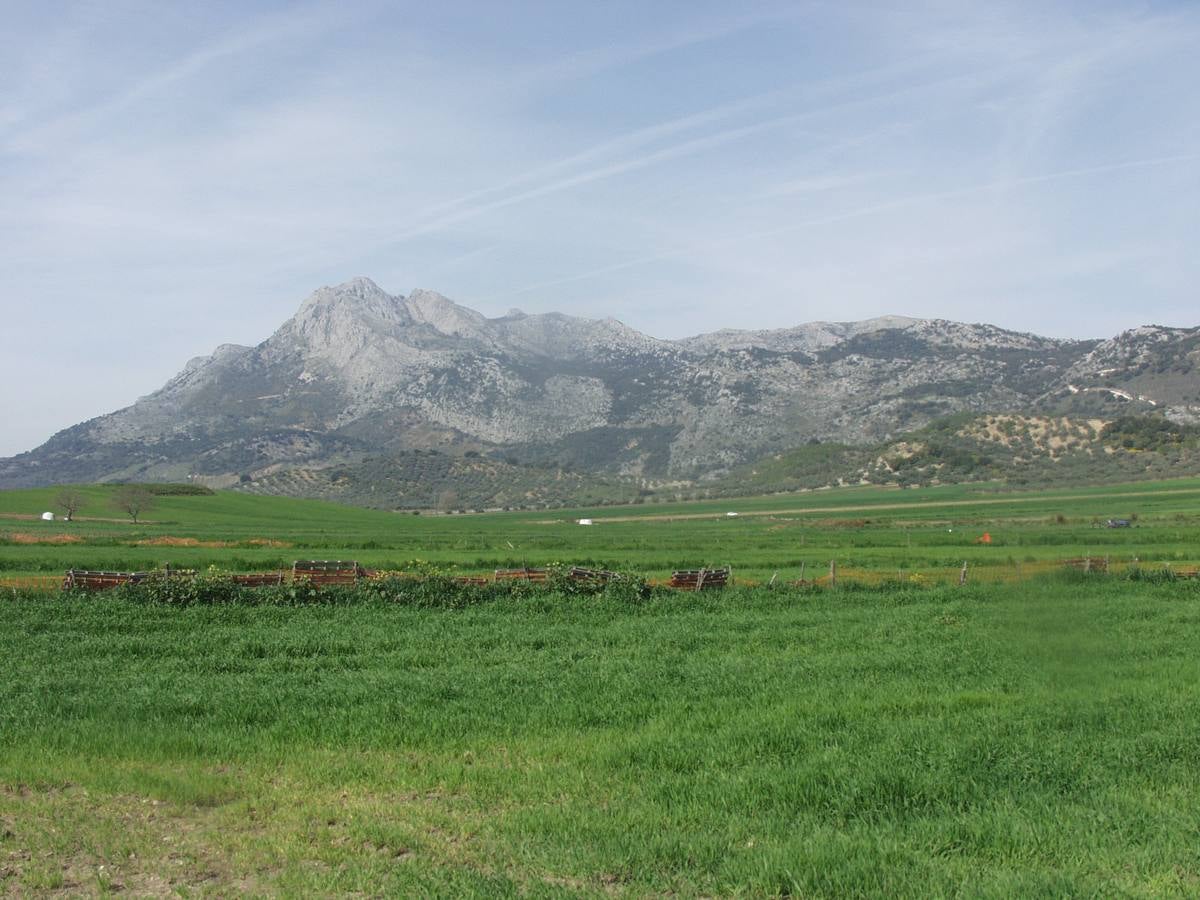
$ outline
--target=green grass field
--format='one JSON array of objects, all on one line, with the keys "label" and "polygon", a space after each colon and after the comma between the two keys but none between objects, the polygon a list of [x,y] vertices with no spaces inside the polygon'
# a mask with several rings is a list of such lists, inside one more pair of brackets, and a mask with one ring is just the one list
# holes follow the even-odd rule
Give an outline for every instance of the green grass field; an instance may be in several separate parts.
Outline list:
[{"label": "green grass field", "polygon": [[[289,564],[294,557],[354,558],[376,568],[486,570],[498,565],[584,562],[658,575],[678,566],[732,562],[736,574],[778,585],[698,594],[572,596],[528,589],[482,592],[465,607],[417,594],[276,606],[250,602],[175,606],[129,597],[0,589],[0,892],[8,894],[534,896],[1194,896],[1200,892],[1200,662],[1200,583],[1157,574],[1200,559],[1200,479],[1015,495],[976,488],[854,489],[697,504],[472,516],[413,516],[238,494],[163,498],[141,526],[112,520],[99,487],[76,523],[38,521],[54,491],[0,492],[0,577],[61,573],[66,567],[147,568],[162,563],[247,571]],[[833,558],[850,574],[835,589],[782,586]],[[1118,561],[1111,576],[1063,570],[1055,561],[1088,553]],[[948,583],[965,558],[979,575],[962,588]],[[1133,529],[1100,529],[1093,520],[1137,515]]]},{"label": "green grass field", "polygon": [[1194,896],[1200,888],[1200,747],[1194,712],[1200,707],[1200,593],[1194,582],[1136,583],[1096,576],[1058,577],[1012,589],[994,586],[672,595],[638,605],[607,599],[531,595],[454,611],[379,604],[298,607],[145,605],[104,597],[0,600],[0,888],[12,893],[363,894],[423,896],[736,895],[773,896]]},{"label": "green grass field", "polygon": [[[90,501],[73,524],[11,517],[51,510],[55,489],[0,492],[0,577],[60,573],[68,568],[143,569],[163,565],[243,571],[288,567],[295,558],[353,558],[373,568],[405,570],[417,560],[464,572],[486,572],[498,567],[554,563],[596,565],[664,576],[674,568],[732,564],[736,574],[750,579],[791,578],[823,568],[834,558],[846,569],[860,568],[886,574],[947,573],[969,560],[971,566],[1015,571],[1023,565],[1085,555],[1110,556],[1116,561],[1189,564],[1200,560],[1200,478],[1105,487],[1023,493],[1001,492],[978,486],[951,486],[912,490],[853,488],[714,502],[618,507],[588,510],[434,516],[412,516],[309,501],[220,493],[210,496],[163,497],[141,526],[119,520],[107,502],[112,488],[86,488]],[[1114,530],[1095,527],[1109,517],[1136,518],[1136,528]],[[974,543],[985,531],[993,537],[990,546]],[[594,518],[594,527],[573,524],[580,517]]]}]

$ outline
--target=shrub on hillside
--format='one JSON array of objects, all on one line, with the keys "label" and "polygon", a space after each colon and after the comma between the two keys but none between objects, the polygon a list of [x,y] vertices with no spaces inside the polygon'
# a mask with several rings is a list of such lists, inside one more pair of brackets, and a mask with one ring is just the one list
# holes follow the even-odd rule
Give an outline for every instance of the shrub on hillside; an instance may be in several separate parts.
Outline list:
[{"label": "shrub on hillside", "polygon": [[166,484],[149,484],[144,486],[150,493],[159,496],[214,496],[216,492],[210,488],[200,484],[182,483],[170,483]]},{"label": "shrub on hillside", "polygon": [[1117,418],[1105,425],[1101,432],[1102,439],[1110,446],[1136,450],[1163,451],[1193,443],[1200,434],[1200,427],[1180,425],[1162,416],[1147,415],[1143,416],[1125,416]]}]

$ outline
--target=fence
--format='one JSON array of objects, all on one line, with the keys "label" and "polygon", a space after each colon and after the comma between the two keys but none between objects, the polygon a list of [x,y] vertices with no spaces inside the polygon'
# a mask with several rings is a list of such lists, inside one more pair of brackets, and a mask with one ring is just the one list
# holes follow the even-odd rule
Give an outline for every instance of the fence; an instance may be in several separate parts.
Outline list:
[{"label": "fence", "polygon": [[1171,563],[1148,561],[1104,559],[1089,566],[1081,565],[1078,559],[1066,560],[1042,560],[1018,563],[988,563],[916,569],[878,567],[868,568],[825,564],[818,570],[810,569],[797,579],[794,573],[779,571],[774,579],[748,579],[740,576],[737,583],[744,586],[775,585],[807,585],[827,587],[845,583],[878,586],[889,583],[906,583],[916,585],[947,585],[967,583],[1015,584],[1052,574],[1071,570],[1096,574],[1125,575],[1134,570],[1169,572],[1181,579],[1200,578],[1200,566],[1190,563]]}]

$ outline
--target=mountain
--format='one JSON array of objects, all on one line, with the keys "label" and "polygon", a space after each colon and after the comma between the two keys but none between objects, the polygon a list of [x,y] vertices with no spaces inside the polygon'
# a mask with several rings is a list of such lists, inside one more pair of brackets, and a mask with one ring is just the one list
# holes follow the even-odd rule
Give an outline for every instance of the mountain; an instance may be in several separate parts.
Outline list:
[{"label": "mountain", "polygon": [[33,451],[0,461],[0,487],[103,480],[184,481],[268,489],[291,472],[339,472],[355,484],[365,484],[368,463],[420,450],[504,462],[506,466],[654,482],[711,478],[733,467],[813,441],[873,444],[960,411],[1106,416],[1151,410],[1185,422],[1200,419],[1200,329],[1139,328],[1106,341],[1062,341],[978,324],[894,317],[851,323],[814,323],[766,332],[725,330],[676,341],[656,340],[612,319],[591,320],[554,313],[489,318],[426,289],[395,297],[363,277],[314,292],[270,338],[255,347],[224,345],[208,356],[192,360],[163,387],[126,408],[65,429]]}]

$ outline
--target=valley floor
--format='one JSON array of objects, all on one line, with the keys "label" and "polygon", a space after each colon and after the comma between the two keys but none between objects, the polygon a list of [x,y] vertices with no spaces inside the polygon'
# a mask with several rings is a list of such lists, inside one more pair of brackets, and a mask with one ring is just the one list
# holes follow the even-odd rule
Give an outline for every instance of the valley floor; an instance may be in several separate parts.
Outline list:
[{"label": "valley floor", "polygon": [[[1006,493],[993,485],[950,486],[905,490],[864,487],[712,501],[480,515],[405,515],[320,502],[219,492],[209,495],[162,497],[138,524],[111,519],[113,486],[79,487],[87,502],[75,522],[41,521],[39,510],[54,509],[55,488],[0,492],[0,587],[30,585],[35,578],[56,586],[68,568],[137,571],[161,567],[238,572],[289,570],[296,559],[344,559],[384,572],[490,575],[495,569],[558,564],[611,569],[665,579],[673,570],[731,565],[738,581],[786,581],[819,576],[833,560],[848,578],[856,570],[875,578],[954,580],[966,561],[974,578],[1010,581],[1078,557],[1109,558],[1115,567],[1193,568],[1200,564],[1200,478],[1086,488]],[[1101,527],[1111,518],[1129,521],[1131,528]],[[581,528],[580,518],[596,524]]]}]

